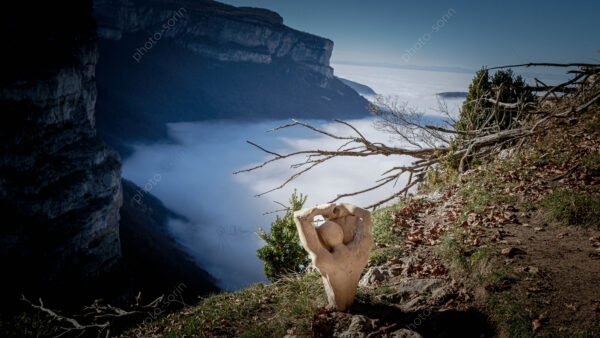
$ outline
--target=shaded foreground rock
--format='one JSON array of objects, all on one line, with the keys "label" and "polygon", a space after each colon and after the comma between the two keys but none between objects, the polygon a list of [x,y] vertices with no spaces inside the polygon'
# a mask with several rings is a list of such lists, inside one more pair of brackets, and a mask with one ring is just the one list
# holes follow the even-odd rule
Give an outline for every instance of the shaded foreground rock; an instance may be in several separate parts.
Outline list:
[{"label": "shaded foreground rock", "polygon": [[342,312],[330,312],[315,316],[312,326],[314,337],[365,337],[369,336],[412,337],[494,337],[495,333],[486,316],[474,309],[468,309],[464,311],[428,309],[414,312],[401,310],[397,307],[392,305],[380,305],[355,303],[350,309],[350,313]]},{"label": "shaded foreground rock", "polygon": [[376,284],[377,282],[381,282],[385,280],[387,273],[383,271],[378,267],[370,267],[364,275],[359,282],[358,286],[365,287],[370,286]]},{"label": "shaded foreground rock", "polygon": [[391,333],[390,336],[392,338],[421,338],[422,336],[418,333],[417,332],[406,329],[400,329]]},{"label": "shaded foreground rock", "polygon": [[38,295],[50,290],[57,296],[62,292],[71,295],[63,303],[74,299],[103,274],[114,268],[121,255],[119,236],[119,209],[123,201],[120,181],[121,167],[119,155],[96,137],[95,120],[96,86],[95,71],[98,55],[94,22],[91,16],[91,1],[82,1],[75,4],[48,4],[20,10],[2,10],[12,14],[3,17],[2,25],[9,34],[5,42],[7,60],[2,65],[2,79],[0,85],[0,106],[4,117],[0,131],[0,211],[7,222],[2,226],[0,240],[0,257],[5,285],[3,291],[14,297],[22,292]]}]

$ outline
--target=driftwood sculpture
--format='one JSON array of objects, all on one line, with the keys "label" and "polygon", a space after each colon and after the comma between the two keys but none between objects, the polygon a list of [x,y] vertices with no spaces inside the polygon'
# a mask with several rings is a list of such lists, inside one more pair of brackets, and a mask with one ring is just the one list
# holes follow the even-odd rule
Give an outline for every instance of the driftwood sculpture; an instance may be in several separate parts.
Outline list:
[{"label": "driftwood sculpture", "polygon": [[[374,244],[371,228],[371,221],[370,214],[367,210],[345,203],[336,204],[330,203],[311,208],[303,209],[294,213],[294,220],[297,227],[301,241],[311,257],[313,264],[321,274],[330,306],[334,306],[339,310],[344,310],[353,303],[359,279],[362,271],[367,264],[370,251]],[[323,216],[325,222],[318,227],[314,227],[314,218],[317,214]]]}]

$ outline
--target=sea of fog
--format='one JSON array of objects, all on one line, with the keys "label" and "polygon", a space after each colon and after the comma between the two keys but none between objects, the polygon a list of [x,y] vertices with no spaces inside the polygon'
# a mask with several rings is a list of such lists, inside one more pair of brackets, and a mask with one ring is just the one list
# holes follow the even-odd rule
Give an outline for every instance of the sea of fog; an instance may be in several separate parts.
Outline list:
[{"label": "sea of fog", "polygon": [[[259,198],[253,196],[278,186],[295,172],[289,166],[304,159],[300,158],[273,163],[254,172],[231,175],[235,171],[253,166],[273,157],[244,142],[249,140],[279,154],[308,149],[337,149],[339,142],[301,127],[290,128],[267,133],[266,131],[291,121],[269,121],[257,123],[239,123],[228,121],[168,124],[168,132],[175,142],[135,145],[133,154],[123,161],[123,176],[139,185],[144,186],[170,209],[185,217],[187,221],[171,220],[169,224],[171,233],[198,261],[201,266],[218,279],[222,289],[235,290],[265,279],[262,263],[256,256],[256,250],[263,245],[255,233],[260,225],[267,230],[276,215],[263,213],[281,208],[276,202],[286,203],[294,189],[308,195],[306,207],[328,202],[338,194],[356,191],[372,186],[385,170],[412,161],[407,157],[384,157],[336,159],[316,167],[280,189]],[[472,78],[471,74],[396,69],[343,65],[334,65],[336,75],[367,85],[381,95],[393,95],[431,116],[437,114],[436,92],[465,91]],[[386,186],[366,194],[347,198],[342,201],[365,206],[389,196],[407,180],[405,176],[394,186]],[[401,144],[390,135],[376,129],[371,118],[349,121],[370,139],[396,145]],[[352,135],[352,130],[333,121],[307,121],[328,131],[343,135]],[[448,100],[448,106],[456,111],[462,100]]]},{"label": "sea of fog", "polygon": [[[439,115],[437,93],[446,92],[466,92],[475,74],[462,73],[418,70],[350,65],[342,64],[333,64],[336,76],[348,79],[368,86],[380,95],[396,97],[401,102],[407,102],[410,106],[417,107],[421,111],[431,115]],[[456,112],[462,103],[463,99],[451,99],[446,101],[448,108]]]}]

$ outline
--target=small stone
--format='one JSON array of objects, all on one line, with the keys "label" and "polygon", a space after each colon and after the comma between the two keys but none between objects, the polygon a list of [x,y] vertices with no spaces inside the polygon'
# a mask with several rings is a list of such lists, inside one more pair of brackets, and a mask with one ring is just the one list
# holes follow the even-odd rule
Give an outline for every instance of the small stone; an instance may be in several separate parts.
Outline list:
[{"label": "small stone", "polygon": [[577,311],[577,307],[578,308],[576,305],[567,303],[566,302],[565,307],[568,309],[573,311]]},{"label": "small stone", "polygon": [[381,282],[384,281],[385,277],[384,273],[383,273],[379,267],[370,267],[365,274],[360,280],[358,284],[359,286],[364,287],[370,286],[374,285],[377,281]]},{"label": "small stone", "polygon": [[390,337],[395,338],[422,338],[422,336],[418,333],[414,331],[412,331],[408,329],[403,328],[395,331],[390,334]]},{"label": "small stone", "polygon": [[498,155],[498,159],[501,160],[505,160],[510,158],[513,154],[514,148],[512,149],[505,149],[499,152]]},{"label": "small stone", "polygon": [[401,267],[392,267],[390,270],[390,271],[393,276],[397,276],[401,275],[404,271],[405,270]]},{"label": "small stone", "polygon": [[401,264],[401,260],[397,257],[393,257],[387,260],[387,262],[391,264]]},{"label": "small stone", "polygon": [[360,315],[353,315],[350,321],[350,324],[346,330],[342,332],[335,336],[342,338],[359,338],[366,337],[366,333],[371,329],[370,321],[367,317]]},{"label": "small stone", "polygon": [[515,256],[516,255],[520,255],[525,254],[527,253],[523,250],[515,247],[510,247],[512,248],[506,248],[501,251],[502,254],[507,257],[511,258]]},{"label": "small stone", "polygon": [[395,287],[399,292],[416,293],[429,293],[433,290],[443,286],[445,280],[437,278],[433,278],[429,279],[411,279]]}]

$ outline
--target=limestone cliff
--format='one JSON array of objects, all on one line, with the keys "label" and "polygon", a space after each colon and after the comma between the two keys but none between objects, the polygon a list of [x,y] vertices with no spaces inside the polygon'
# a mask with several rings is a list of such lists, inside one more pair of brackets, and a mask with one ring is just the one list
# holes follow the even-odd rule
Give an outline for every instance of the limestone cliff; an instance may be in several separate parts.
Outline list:
[{"label": "limestone cliff", "polygon": [[270,119],[309,118],[313,119],[358,118],[366,116],[367,101],[333,75],[329,62],[333,47],[331,40],[295,30],[284,25],[281,17],[276,13],[263,9],[235,7],[212,1],[110,0],[96,0],[94,10],[99,26],[101,56],[97,70],[99,94],[97,113],[99,134],[122,152],[125,144],[134,141],[150,141],[166,137],[165,123],[186,121],[221,120],[252,121]]},{"label": "limestone cliff", "polygon": [[119,300],[141,292],[147,297],[157,296],[184,282],[187,287],[184,296],[194,298],[199,294],[217,290],[214,279],[189,257],[167,231],[168,218],[176,216],[150,195],[144,196],[144,205],[149,206],[147,210],[131,202],[132,191],[139,189],[130,183],[121,184],[121,165],[119,155],[97,136],[95,125],[96,85],[96,67],[99,57],[91,0],[65,4],[49,4],[30,9],[25,2],[19,10],[0,8],[0,24],[8,33],[4,41],[6,62],[1,64],[0,105],[4,120],[0,124],[0,212],[3,220],[0,230],[0,259],[3,287],[0,294],[3,298],[0,310],[15,310],[21,293],[31,298],[42,297],[46,303],[62,308],[87,302],[99,297]]},{"label": "limestone cliff", "polygon": [[99,56],[90,3],[81,2],[76,5],[49,5],[26,11],[3,11],[2,20],[5,32],[13,29],[4,41],[4,54],[8,59],[3,64],[3,76],[0,85],[0,106],[4,117],[0,127],[0,209],[4,221],[0,231],[0,257],[3,270],[3,281],[10,285],[3,291],[26,290],[41,294],[45,289],[66,290],[72,287],[84,288],[86,282],[96,279],[115,265],[121,256],[119,237],[119,209],[122,203],[120,157],[96,136],[95,123],[95,107],[96,97],[95,68]]},{"label": "limestone cliff", "polygon": [[333,44],[331,40],[295,30],[283,25],[283,18],[276,13],[265,9],[244,7],[235,7],[213,1],[202,0],[192,1],[138,0],[134,1],[120,0],[96,0],[95,5],[95,15],[99,23],[98,32],[101,38],[120,40],[125,33],[150,32],[158,35],[147,37],[152,41],[164,37],[173,38],[177,44],[197,54],[210,57],[222,61],[245,61],[268,64],[275,58],[287,57],[296,62],[306,65],[328,77],[334,75],[328,63],[333,49]]}]

